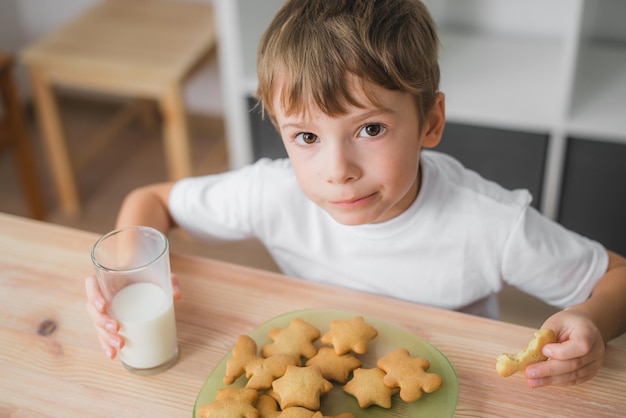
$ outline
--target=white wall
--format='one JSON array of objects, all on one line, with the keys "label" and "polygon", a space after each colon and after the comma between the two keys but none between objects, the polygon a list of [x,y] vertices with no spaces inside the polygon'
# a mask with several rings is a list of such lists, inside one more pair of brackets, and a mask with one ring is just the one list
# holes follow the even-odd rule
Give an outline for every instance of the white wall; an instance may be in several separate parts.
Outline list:
[{"label": "white wall", "polygon": [[[57,28],[100,0],[0,0],[0,50],[17,53],[24,47]],[[217,61],[214,57],[209,63],[190,79],[185,88],[185,98],[189,109],[194,113],[211,114],[222,114],[220,81]],[[18,78],[23,94],[28,97],[29,90],[23,67],[18,62]],[[213,0],[194,0],[201,2],[213,3]]]}]

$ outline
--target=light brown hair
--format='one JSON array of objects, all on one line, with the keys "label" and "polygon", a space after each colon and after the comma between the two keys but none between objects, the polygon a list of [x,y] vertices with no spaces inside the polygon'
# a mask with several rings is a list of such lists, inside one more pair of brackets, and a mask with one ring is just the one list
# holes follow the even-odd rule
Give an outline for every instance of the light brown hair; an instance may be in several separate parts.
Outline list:
[{"label": "light brown hair", "polygon": [[261,40],[258,51],[257,70],[259,81],[257,96],[262,106],[270,115],[274,114],[273,101],[278,93],[281,105],[288,114],[305,113],[314,105],[328,115],[337,116],[345,113],[345,105],[362,106],[353,98],[347,80],[348,75],[353,74],[359,79],[369,99],[376,104],[376,99],[367,89],[367,84],[374,84],[390,90],[398,90],[410,93],[415,97],[421,122],[433,104],[439,87],[438,40],[435,25],[426,7],[418,0],[288,0],[277,13]]}]

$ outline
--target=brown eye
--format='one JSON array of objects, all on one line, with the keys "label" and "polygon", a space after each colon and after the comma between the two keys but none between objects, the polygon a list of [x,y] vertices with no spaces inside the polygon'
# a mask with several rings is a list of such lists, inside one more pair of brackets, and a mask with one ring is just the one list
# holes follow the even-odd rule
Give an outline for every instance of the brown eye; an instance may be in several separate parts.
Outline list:
[{"label": "brown eye", "polygon": [[303,144],[312,144],[318,141],[318,136],[312,133],[308,132],[304,132],[299,134],[296,136],[296,142]]},{"label": "brown eye", "polygon": [[370,137],[375,137],[380,135],[384,130],[384,129],[381,125],[377,124],[371,124],[364,126],[361,132],[362,137],[363,136]]}]

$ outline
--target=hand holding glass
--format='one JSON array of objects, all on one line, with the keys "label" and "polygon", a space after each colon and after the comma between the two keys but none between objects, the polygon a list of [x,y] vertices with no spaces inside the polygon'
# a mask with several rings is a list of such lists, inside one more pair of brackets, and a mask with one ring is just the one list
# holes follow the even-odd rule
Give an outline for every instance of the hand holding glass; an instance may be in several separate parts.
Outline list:
[{"label": "hand holding glass", "polygon": [[161,232],[149,227],[138,226],[125,228],[113,231],[100,238],[93,247],[91,257],[94,264],[99,285],[108,307],[107,311],[109,315],[120,323],[120,334],[125,340],[124,346],[118,354],[125,368],[139,374],[151,374],[161,372],[174,364],[178,356],[178,350],[169,259],[169,245],[167,239]]}]

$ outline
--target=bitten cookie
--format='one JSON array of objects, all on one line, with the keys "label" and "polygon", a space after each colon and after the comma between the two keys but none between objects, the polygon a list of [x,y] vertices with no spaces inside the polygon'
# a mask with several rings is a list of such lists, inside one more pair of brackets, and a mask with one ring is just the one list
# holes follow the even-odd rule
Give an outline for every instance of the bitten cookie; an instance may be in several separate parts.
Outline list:
[{"label": "bitten cookie", "polygon": [[383,380],[387,386],[400,388],[400,398],[406,402],[412,402],[420,398],[423,392],[427,393],[431,393],[439,389],[442,385],[442,380],[440,376],[434,373],[427,373],[430,365],[427,359],[416,357],[412,357],[406,348],[401,348],[387,354],[378,360],[377,366],[387,373]]},{"label": "bitten cookie", "polygon": [[285,354],[293,356],[297,358],[304,357],[308,359],[312,357],[317,353],[317,349],[312,343],[319,338],[320,332],[317,328],[300,318],[294,318],[290,323],[288,327],[283,329],[277,328],[271,330],[268,334],[273,343],[263,346],[261,351],[263,357],[268,357],[278,354]]},{"label": "bitten cookie", "polygon": [[502,354],[498,356],[496,363],[496,370],[499,375],[503,377],[507,377],[519,372],[523,372],[528,365],[547,360],[547,357],[543,355],[542,351],[543,347],[547,344],[556,342],[556,336],[553,330],[545,328],[534,333],[535,338],[531,340],[528,346],[515,354]]},{"label": "bitten cookie", "polygon": [[347,320],[334,320],[330,322],[330,330],[320,340],[325,344],[333,345],[336,353],[340,355],[352,351],[358,354],[365,354],[368,349],[370,341],[378,335],[377,330],[373,327],[365,322],[363,316],[357,316]]}]

